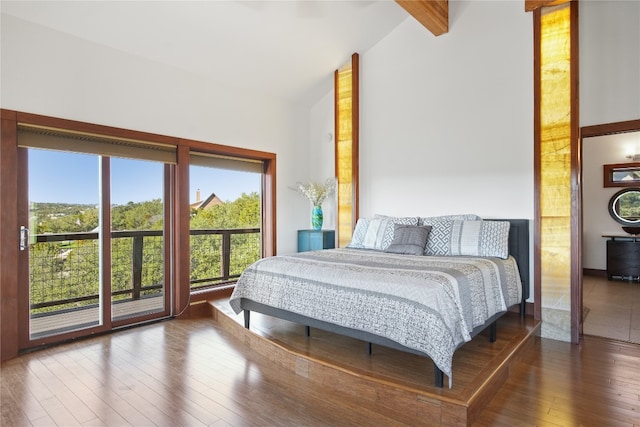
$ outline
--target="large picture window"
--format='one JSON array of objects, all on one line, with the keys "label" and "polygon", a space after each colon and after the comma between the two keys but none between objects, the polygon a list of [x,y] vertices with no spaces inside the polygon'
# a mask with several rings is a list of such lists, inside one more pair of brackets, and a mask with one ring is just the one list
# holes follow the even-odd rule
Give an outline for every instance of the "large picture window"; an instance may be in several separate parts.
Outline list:
[{"label": "large picture window", "polygon": [[262,162],[192,152],[190,156],[189,180],[190,208],[190,281],[192,290],[198,290],[227,284],[237,279],[245,268],[261,257],[261,214]]}]

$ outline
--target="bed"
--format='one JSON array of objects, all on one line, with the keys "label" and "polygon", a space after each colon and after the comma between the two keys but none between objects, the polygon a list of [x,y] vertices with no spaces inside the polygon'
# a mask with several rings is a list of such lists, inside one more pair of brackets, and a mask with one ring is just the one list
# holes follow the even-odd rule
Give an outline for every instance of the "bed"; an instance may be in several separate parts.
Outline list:
[{"label": "bed", "polygon": [[[428,357],[434,363],[434,383],[441,388],[446,374],[451,388],[453,378],[452,359],[457,349],[488,327],[491,342],[496,340],[496,320],[514,306],[519,306],[520,315],[524,315],[525,301],[529,296],[529,220],[457,220],[447,218],[444,222],[431,221],[430,229],[433,242],[445,235],[451,241],[465,241],[465,233],[456,233],[452,228],[498,225],[497,221],[506,226],[504,252],[499,257],[462,254],[451,255],[451,248],[443,254],[428,250],[429,244],[424,244],[424,253],[416,254],[399,253],[351,244],[347,247],[264,258],[249,266],[239,278],[230,300],[231,307],[237,313],[244,312],[245,327],[250,328],[250,312],[254,311],[305,325],[308,335],[310,326],[366,341],[370,352],[372,343]],[[400,219],[389,218],[395,228],[397,240]],[[417,218],[417,226],[424,225],[430,220]]]}]

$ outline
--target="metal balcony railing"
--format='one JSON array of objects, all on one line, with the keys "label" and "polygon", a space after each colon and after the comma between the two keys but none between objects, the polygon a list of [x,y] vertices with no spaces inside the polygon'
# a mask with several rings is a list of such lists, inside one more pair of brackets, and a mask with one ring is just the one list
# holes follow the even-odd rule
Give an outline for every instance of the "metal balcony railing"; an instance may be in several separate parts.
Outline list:
[{"label": "metal balcony railing", "polygon": [[[100,266],[99,236],[97,232],[80,233],[38,234],[30,247],[30,306],[32,315],[39,315],[86,307],[99,303]],[[161,230],[141,231],[115,231],[111,233],[111,274],[112,300],[117,301],[136,300],[161,293],[164,286],[164,244]],[[245,268],[260,257],[260,228],[246,228],[242,229],[206,229],[190,230],[191,248],[190,288],[194,290],[224,285],[237,279]]]}]

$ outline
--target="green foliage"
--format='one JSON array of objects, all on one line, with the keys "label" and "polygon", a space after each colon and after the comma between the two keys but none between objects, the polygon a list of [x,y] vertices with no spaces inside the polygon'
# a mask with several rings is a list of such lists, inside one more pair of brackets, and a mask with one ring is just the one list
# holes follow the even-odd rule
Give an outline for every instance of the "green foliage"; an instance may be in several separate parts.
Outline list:
[{"label": "green foliage", "polygon": [[[225,203],[205,209],[192,212],[190,226],[192,230],[254,228],[259,228],[261,220],[260,213],[260,196],[254,192],[249,194],[244,193],[232,203]],[[195,281],[208,279],[222,276],[222,235],[196,235],[191,237],[191,269],[190,280]],[[256,234],[231,235],[231,256],[229,270],[229,275],[239,275],[246,267],[259,258],[260,254],[260,236]],[[195,286],[199,286],[203,283],[196,283]]]},{"label": "green foliage", "polygon": [[57,233],[82,232],[89,232],[95,229],[98,225],[98,210],[95,205],[77,204],[47,203],[32,203],[30,210],[31,224],[32,234]]},{"label": "green foliage", "polygon": [[[37,243],[30,245],[30,286],[31,304],[97,295],[99,291],[99,249],[97,240],[76,240],[72,241]],[[191,212],[190,226],[192,230],[222,230],[252,228],[260,228],[260,197],[256,192],[249,194],[243,193],[237,200]],[[76,205],[52,203],[33,203],[31,210],[37,234],[54,233],[89,232],[98,229],[98,208],[91,205]],[[222,275],[222,234],[208,234],[200,236],[191,236],[191,280],[200,281],[193,286],[215,284]],[[116,231],[136,231],[163,230],[163,202],[159,199],[136,203],[130,202],[125,205],[113,205],[111,211],[111,230]],[[112,238],[112,291],[132,289],[133,237]],[[145,236],[143,240],[142,263],[142,287],[164,283],[164,250],[162,237]],[[230,275],[238,275],[260,256],[260,233],[231,234]],[[95,299],[64,304],[64,308],[80,307],[96,303]],[[60,305],[32,310],[32,314],[49,311],[60,310]],[[146,290],[142,295],[151,295],[162,290]],[[128,299],[132,295],[126,294],[113,299]]]},{"label": "green foliage", "polygon": [[632,220],[640,219],[640,192],[635,191],[631,191],[626,193],[618,199],[618,211],[620,216],[627,219]]},{"label": "green foliage", "polygon": [[257,193],[253,192],[249,194],[242,193],[240,197],[233,202],[213,206],[207,209],[193,211],[190,223],[192,229],[212,229],[253,228],[260,227],[260,199]]},{"label": "green foliage", "polygon": [[163,219],[163,204],[160,199],[137,203],[131,202],[125,205],[115,206],[112,207],[112,230],[157,230],[162,229]]}]

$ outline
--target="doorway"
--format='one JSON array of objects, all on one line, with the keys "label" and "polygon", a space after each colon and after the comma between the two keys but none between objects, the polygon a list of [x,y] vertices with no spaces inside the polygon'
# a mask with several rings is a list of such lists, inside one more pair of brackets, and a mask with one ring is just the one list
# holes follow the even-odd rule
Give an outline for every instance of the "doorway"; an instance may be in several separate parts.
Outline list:
[{"label": "doorway", "polygon": [[611,218],[608,209],[609,198],[621,188],[608,188],[603,185],[603,164],[616,164],[633,161],[627,157],[640,150],[640,120],[616,123],[581,128],[581,155],[583,237],[582,256],[584,271],[582,283],[583,307],[583,334],[629,342],[640,343],[640,281],[626,277],[614,277],[610,281],[607,272],[607,241],[612,238],[607,236],[620,236],[624,239],[627,235],[618,223]]},{"label": "doorway", "polygon": [[18,134],[19,157],[18,200],[20,228],[20,265],[18,277],[21,292],[18,313],[21,320],[20,339],[24,348],[110,330],[114,328],[170,316],[171,263],[166,261],[169,255],[172,156],[169,150],[161,156],[146,152],[146,148],[138,143],[102,139],[97,136],[79,136],[60,130],[22,127]]}]

